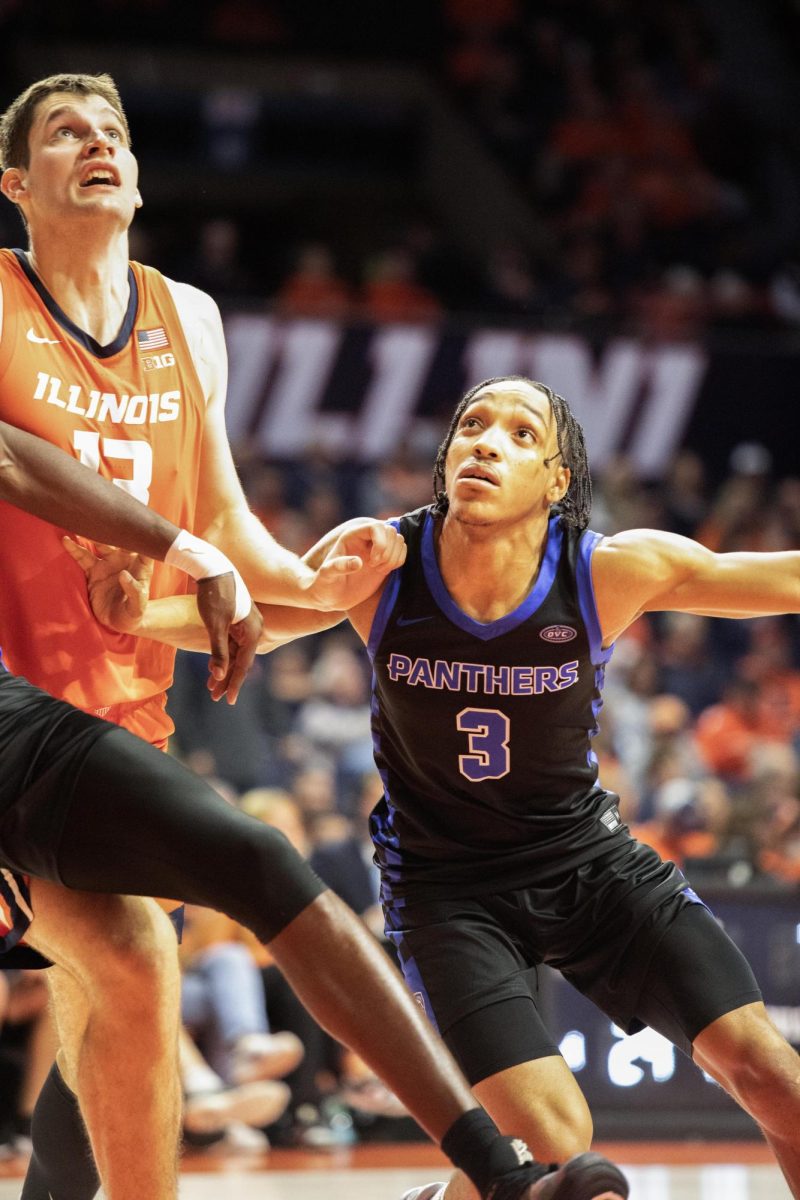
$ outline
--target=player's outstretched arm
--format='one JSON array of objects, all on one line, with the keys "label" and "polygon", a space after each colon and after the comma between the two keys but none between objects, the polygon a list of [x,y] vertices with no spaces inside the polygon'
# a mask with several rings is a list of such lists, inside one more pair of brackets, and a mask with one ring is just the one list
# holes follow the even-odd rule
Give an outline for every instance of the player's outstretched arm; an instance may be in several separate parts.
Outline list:
[{"label": "player's outstretched arm", "polygon": [[[361,600],[377,585],[368,578],[357,581],[366,564],[357,553],[329,555],[316,568],[278,543],[250,510],[238,477],[227,436],[224,411],[227,382],[227,356],[220,314],[211,298],[190,288],[190,303],[181,316],[193,327],[199,323],[204,332],[206,407],[201,454],[198,499],[195,526],[209,542],[218,547],[234,561],[257,602],[316,609],[332,612],[350,607],[354,594]],[[180,292],[186,307],[187,293],[185,287]]]},{"label": "player's outstretched arm", "polygon": [[691,539],[658,530],[628,530],[600,542],[591,560],[593,579],[604,644],[609,644],[644,611],[680,611],[699,615],[742,618],[800,612],[800,552],[741,552],[717,554]]},{"label": "player's outstretched arm", "polygon": [[262,623],[241,580],[230,562],[212,547],[196,539],[48,442],[0,421],[0,498],[46,521],[98,542],[120,544],[150,557],[174,563],[198,581],[197,601],[212,649],[210,668],[217,683],[224,684],[224,691],[232,703],[254,656]]},{"label": "player's outstretched arm", "polygon": [[180,531],[176,526],[46,441],[0,421],[0,498],[37,517],[96,541],[126,546],[150,557],[163,560]]}]

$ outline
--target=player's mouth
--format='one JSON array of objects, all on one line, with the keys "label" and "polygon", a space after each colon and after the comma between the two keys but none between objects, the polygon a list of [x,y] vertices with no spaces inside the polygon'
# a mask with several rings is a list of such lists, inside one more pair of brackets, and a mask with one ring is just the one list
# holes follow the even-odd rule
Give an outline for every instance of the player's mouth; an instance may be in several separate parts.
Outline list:
[{"label": "player's mouth", "polygon": [[456,482],[466,482],[482,484],[495,487],[499,486],[499,479],[496,472],[491,468],[479,463],[472,462],[464,465],[457,474],[456,478]]},{"label": "player's mouth", "polygon": [[95,165],[85,171],[80,182],[80,187],[85,190],[92,187],[105,186],[119,187],[120,183],[119,174],[112,165]]}]

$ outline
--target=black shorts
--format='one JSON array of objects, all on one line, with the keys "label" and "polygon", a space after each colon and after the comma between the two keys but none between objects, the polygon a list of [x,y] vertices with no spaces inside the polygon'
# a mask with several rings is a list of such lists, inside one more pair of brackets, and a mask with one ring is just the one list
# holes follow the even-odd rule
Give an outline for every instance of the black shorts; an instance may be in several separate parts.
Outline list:
[{"label": "black shorts", "polygon": [[0,889],[0,968],[49,965],[36,952],[20,943],[31,920],[29,885],[30,875],[57,881],[56,852],[65,818],[71,803],[76,782],[90,749],[113,726],[52,697],[21,678],[0,670]]},{"label": "black shorts", "polygon": [[661,862],[653,850],[629,839],[623,847],[545,886],[477,898],[407,904],[386,910],[386,933],[397,949],[407,984],[453,1053],[472,1085],[512,1065],[559,1053],[539,1014],[537,967],[544,962],[553,967],[629,1034],[649,1025],[690,1055],[694,1038],[715,1019],[745,1004],[762,998],[749,964],[673,865]]}]

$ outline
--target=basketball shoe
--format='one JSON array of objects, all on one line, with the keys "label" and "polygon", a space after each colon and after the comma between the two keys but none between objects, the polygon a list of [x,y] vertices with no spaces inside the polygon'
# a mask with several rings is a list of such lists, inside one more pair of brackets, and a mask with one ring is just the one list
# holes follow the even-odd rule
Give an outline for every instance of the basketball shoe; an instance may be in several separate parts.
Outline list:
[{"label": "basketball shoe", "polygon": [[[487,1200],[627,1200],[629,1193],[628,1183],[621,1171],[608,1159],[594,1152],[585,1152],[570,1159],[562,1166],[533,1163],[502,1176],[490,1189]],[[402,1200],[442,1200],[446,1183],[434,1183],[412,1189],[403,1195]]]}]

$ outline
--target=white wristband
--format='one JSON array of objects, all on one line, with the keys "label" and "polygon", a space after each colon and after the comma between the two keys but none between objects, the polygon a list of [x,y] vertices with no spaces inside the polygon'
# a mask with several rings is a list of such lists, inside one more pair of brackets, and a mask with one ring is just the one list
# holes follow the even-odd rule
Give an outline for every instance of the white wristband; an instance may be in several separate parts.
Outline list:
[{"label": "white wristband", "polygon": [[168,550],[164,560],[167,564],[179,568],[196,580],[214,578],[227,573],[233,573],[235,592],[235,610],[233,619],[234,623],[242,620],[249,614],[252,604],[251,597],[237,569],[223,553],[215,547],[185,530],[181,530]]}]

